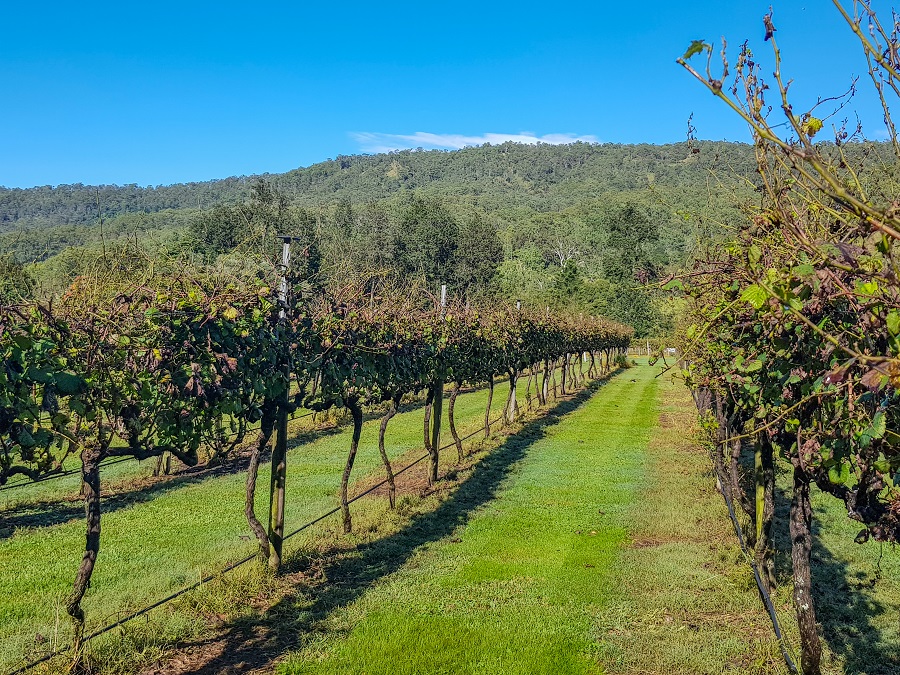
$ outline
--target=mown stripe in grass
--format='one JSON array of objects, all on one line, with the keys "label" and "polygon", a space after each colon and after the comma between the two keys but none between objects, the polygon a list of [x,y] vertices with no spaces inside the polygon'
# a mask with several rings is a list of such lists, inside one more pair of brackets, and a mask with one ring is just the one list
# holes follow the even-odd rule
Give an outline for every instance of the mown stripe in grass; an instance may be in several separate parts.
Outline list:
[{"label": "mown stripe in grass", "polygon": [[748,566],[740,554],[721,496],[716,491],[707,453],[696,444],[696,410],[684,385],[667,375],[659,377],[659,422],[647,452],[647,479],[627,517],[631,542],[620,558],[613,577],[616,591],[609,605],[598,615],[596,624],[597,654],[610,673],[652,673],[710,675],[735,672],[750,675],[776,675],[787,672]]},{"label": "mown stripe in grass", "polygon": [[373,587],[325,614],[314,625],[316,632],[298,637],[303,647],[280,668],[287,673],[555,673],[602,673],[593,651],[592,622],[611,591],[611,573],[626,537],[626,515],[642,476],[642,459],[654,421],[656,380],[648,367],[621,374],[584,405],[551,426],[543,425],[530,435],[517,436],[493,454],[451,498],[411,530],[443,522],[440,538],[424,537],[388,577],[376,575]]}]

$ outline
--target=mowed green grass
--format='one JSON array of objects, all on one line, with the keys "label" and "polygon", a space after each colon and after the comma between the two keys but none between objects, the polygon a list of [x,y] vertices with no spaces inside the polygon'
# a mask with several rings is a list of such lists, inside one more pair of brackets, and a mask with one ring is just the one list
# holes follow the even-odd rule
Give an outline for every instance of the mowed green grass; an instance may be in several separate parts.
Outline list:
[{"label": "mowed green grass", "polygon": [[[597,627],[601,661],[610,673],[664,673],[668,675],[714,675],[733,672],[748,675],[780,675],[788,672],[768,618],[763,611],[751,570],[741,554],[721,495],[716,491],[708,454],[696,445],[696,409],[684,385],[664,375],[659,385],[659,423],[647,451],[647,482],[632,512],[629,527],[632,541],[618,561],[616,591]],[[813,488],[815,540],[812,567],[823,652],[822,673],[829,675],[895,675],[900,672],[898,620],[900,613],[900,550],[871,541],[862,545],[853,542],[862,525],[848,518],[843,503]],[[778,480],[777,563],[780,587],[773,597],[791,656],[798,664],[799,644],[792,600],[788,514],[791,485],[790,466],[781,462]]]},{"label": "mowed green grass", "polygon": [[716,490],[709,455],[697,443],[697,413],[689,392],[681,382],[664,373],[659,381],[659,418],[645,456],[647,478],[628,516],[629,543],[616,563],[614,591],[596,626],[599,658],[610,674],[657,673],[668,675],[717,675],[724,672],[748,675],[786,675],[786,669],[767,616],[760,601],[751,570],[742,556],[721,495]]},{"label": "mowed green grass", "polygon": [[[245,473],[241,472],[183,484],[174,483],[157,486],[150,499],[103,513],[101,549],[91,585],[83,603],[90,631],[130,611],[146,605],[255,550],[243,513]],[[18,662],[28,653],[43,653],[49,644],[64,646],[71,632],[63,606],[84,547],[84,522],[77,517],[54,526],[17,529],[13,535],[0,541],[0,669]],[[286,527],[288,532],[337,505],[337,493],[351,435],[346,427],[295,447],[289,453],[287,486]],[[395,458],[422,447],[423,412],[421,408],[394,417],[387,434],[389,454]],[[488,392],[481,390],[461,395],[456,404],[457,425],[462,435],[481,426]],[[353,477],[358,478],[381,471],[377,442],[378,420],[366,422]],[[267,518],[269,466],[260,467],[256,508],[261,520]],[[498,382],[492,408],[492,419],[500,415],[509,386]],[[445,466],[449,466],[456,454],[452,449],[444,452]],[[448,429],[441,436],[445,444],[451,440]],[[71,511],[72,504],[62,503],[57,506]]]},{"label": "mowed green grass", "polygon": [[501,487],[465,523],[439,541],[423,546],[396,572],[379,581],[357,601],[335,611],[321,621],[303,649],[289,655],[278,671],[284,673],[346,673],[399,675],[420,673],[551,674],[603,672],[596,657],[595,625],[616,583],[616,563],[627,537],[628,516],[644,476],[644,457],[656,417],[656,369],[641,367],[621,373],[584,404],[538,434],[513,437],[497,453],[515,458]]},{"label": "mowed green grass", "polygon": [[[18,509],[31,503],[69,498],[78,494],[81,486],[80,461],[77,456],[70,456],[64,464],[66,470],[77,470],[74,474],[56,476],[52,478],[34,483],[26,481],[19,477],[7,484],[7,488],[0,492],[0,512]],[[156,459],[140,461],[128,459],[128,461],[108,460],[109,465],[100,467],[103,481],[114,481],[151,474],[156,463]]]},{"label": "mowed green grass", "polygon": [[[740,554],[704,450],[696,444],[696,414],[687,389],[655,368],[638,366],[554,409],[548,418],[517,427],[515,436],[493,439],[456,471],[454,450],[445,451],[443,467],[451,476],[434,491],[420,496],[415,479],[402,490],[397,511],[388,511],[382,494],[370,496],[355,505],[355,533],[345,537],[333,518],[288,542],[288,573],[276,581],[250,566],[143,619],[90,644],[98,666],[106,673],[154,672],[173,657],[172,674],[254,667],[283,673],[576,673],[688,675],[735,673],[766,675],[786,672],[749,569]],[[149,502],[107,514],[98,577],[86,603],[92,624],[98,626],[126,607],[140,607],[208,571],[195,563],[218,555],[219,565],[252,550],[242,513],[243,473],[165,490]],[[815,495],[818,538],[814,558],[827,675],[892,675],[898,671],[897,618],[900,608],[900,553],[874,543],[858,546],[852,540],[859,526],[846,518],[838,501]],[[0,650],[8,668],[38,633],[53,635],[56,606],[32,592],[33,608],[15,597],[32,591],[16,574],[23,568],[35,579],[58,566],[53,549],[70,536],[54,597],[65,597],[84,537],[80,523],[20,532],[0,544],[0,587],[14,589],[0,599]],[[294,448],[290,456],[288,529],[337,504],[335,495],[349,439],[346,429]],[[421,447],[422,414],[420,409],[395,418],[390,433],[394,455]],[[778,560],[783,585],[774,598],[792,651],[797,654],[787,562],[783,547]],[[486,392],[467,394],[457,403],[461,425],[467,432],[481,425]],[[380,475],[373,422],[366,426],[356,477]],[[494,408],[498,414],[506,395],[506,384],[498,386]],[[14,543],[26,558],[3,557]],[[263,512],[268,495],[261,494],[257,508]],[[109,534],[111,521],[126,532]],[[6,619],[13,607],[24,619]],[[120,550],[112,564],[103,557]]]}]

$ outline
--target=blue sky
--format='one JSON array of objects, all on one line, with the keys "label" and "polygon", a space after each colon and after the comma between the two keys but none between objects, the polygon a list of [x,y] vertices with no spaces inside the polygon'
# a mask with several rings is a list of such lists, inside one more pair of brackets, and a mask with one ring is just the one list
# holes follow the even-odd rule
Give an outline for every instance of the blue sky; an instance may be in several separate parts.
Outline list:
[{"label": "blue sky", "polygon": [[[3,98],[0,113],[0,185],[15,187],[79,182],[154,185],[287,170],[337,156],[405,147],[450,147],[514,137],[522,140],[666,143],[684,140],[687,116],[692,113],[700,138],[747,140],[741,123],[673,62],[693,39],[728,39],[733,50],[746,38],[760,55],[766,53],[761,20],[771,1],[567,3],[482,2],[309,3],[295,2],[12,3],[4,8],[0,58]],[[863,56],[829,0],[795,0],[775,6],[775,21],[788,75],[794,76],[798,104],[845,90],[852,75],[865,75]],[[856,102],[866,126],[877,127],[882,116],[865,94]]]}]

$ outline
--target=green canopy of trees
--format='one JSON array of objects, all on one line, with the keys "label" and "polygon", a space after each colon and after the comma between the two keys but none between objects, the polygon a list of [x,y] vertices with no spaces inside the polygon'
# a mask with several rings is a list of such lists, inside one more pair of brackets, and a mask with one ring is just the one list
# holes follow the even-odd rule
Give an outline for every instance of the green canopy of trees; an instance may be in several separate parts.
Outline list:
[{"label": "green canopy of trees", "polygon": [[157,187],[76,185],[18,190],[0,189],[0,248],[34,283],[18,284],[25,293],[59,295],[75,277],[90,270],[108,251],[141,251],[141,257],[196,257],[206,263],[218,259],[224,269],[250,268],[281,253],[276,234],[297,237],[293,258],[308,293],[366,278],[373,293],[385,280],[414,280],[437,293],[441,284],[464,301],[519,300],[533,308],[552,307],[603,314],[634,326],[639,337],[667,332],[667,314],[651,288],[740,219],[739,201],[753,199],[754,191],[744,178],[755,164],[748,145],[702,142],[699,155],[682,143],[663,146],[577,143],[563,146],[506,144],[465,149],[457,152],[413,151],[341,158],[279,175]]}]

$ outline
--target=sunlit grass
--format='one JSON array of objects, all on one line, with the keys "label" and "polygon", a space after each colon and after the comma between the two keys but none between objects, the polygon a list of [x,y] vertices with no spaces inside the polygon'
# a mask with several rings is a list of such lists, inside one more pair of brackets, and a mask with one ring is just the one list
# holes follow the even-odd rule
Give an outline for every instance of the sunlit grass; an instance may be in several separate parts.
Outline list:
[{"label": "sunlit grass", "polygon": [[[517,427],[514,437],[494,439],[457,471],[454,450],[446,451],[443,469],[450,476],[433,493],[402,486],[397,511],[390,511],[382,494],[366,498],[354,507],[355,534],[344,536],[334,518],[288,541],[287,574],[276,581],[252,564],[90,644],[90,660],[102,673],[130,673],[169,654],[176,644],[189,645],[196,660],[185,672],[276,666],[283,673],[543,673],[776,674],[786,672],[749,570],[740,555],[705,453],[693,442],[695,412],[683,386],[644,366],[624,371],[590,397],[586,392],[545,419]],[[240,510],[243,474],[164,489],[150,501],[107,514],[98,576],[86,603],[94,626],[161,596],[252,549]],[[826,647],[825,673],[896,673],[897,612],[900,608],[898,557],[893,549],[851,543],[857,529],[835,500],[815,497],[819,540],[813,561]],[[82,544],[81,522],[19,532],[0,545],[0,582],[13,589],[0,603],[3,658],[8,665],[29,646],[45,651],[48,638],[66,641],[67,621],[57,602],[67,590]],[[332,506],[348,440],[344,430],[292,449],[290,460],[288,529]],[[397,417],[389,428],[394,456],[416,457],[421,446],[421,409]],[[457,407],[463,431],[482,424],[484,391],[461,396]],[[380,475],[373,423],[367,424],[356,477]],[[784,585],[775,599],[790,643],[795,642],[786,560],[778,558]],[[497,387],[495,411],[505,402],[506,384]],[[29,574],[20,581],[10,563]]]},{"label": "sunlit grass", "polygon": [[708,456],[695,442],[696,410],[685,386],[662,375],[659,386],[659,421],[645,456],[647,480],[626,518],[631,540],[617,562],[613,597],[596,621],[597,655],[611,673],[650,673],[708,675],[733,672],[760,675],[787,673],[749,568],[742,559],[721,497],[716,491]]},{"label": "sunlit grass", "polygon": [[286,673],[596,673],[603,672],[594,655],[593,622],[611,594],[616,562],[626,538],[626,516],[643,477],[643,457],[654,421],[656,381],[650,368],[640,368],[620,375],[580,408],[563,418],[559,425],[547,427],[545,436],[512,438],[501,453],[521,453],[496,495],[458,528],[439,540],[416,550],[405,565],[358,600],[324,618],[304,649],[295,652],[280,669]]}]

